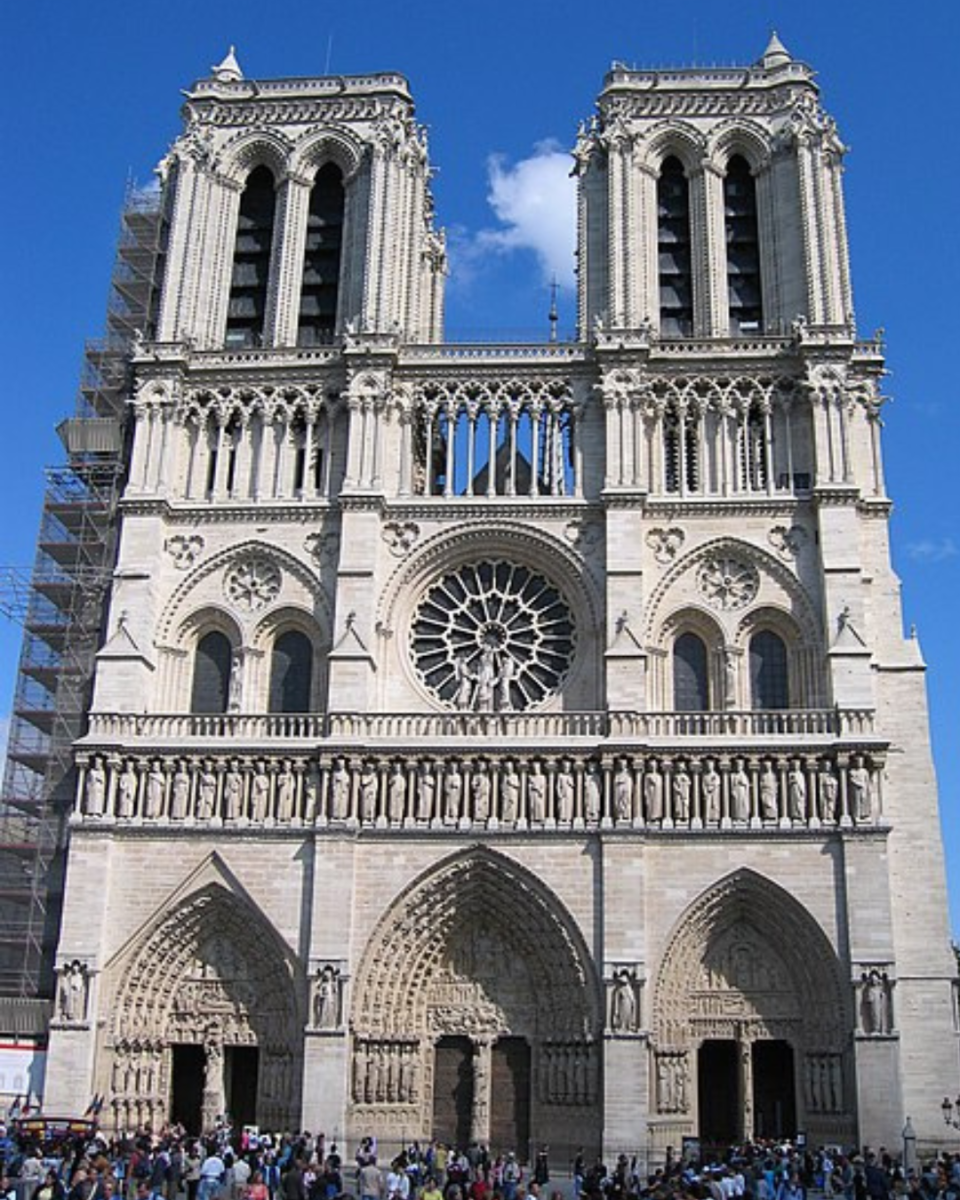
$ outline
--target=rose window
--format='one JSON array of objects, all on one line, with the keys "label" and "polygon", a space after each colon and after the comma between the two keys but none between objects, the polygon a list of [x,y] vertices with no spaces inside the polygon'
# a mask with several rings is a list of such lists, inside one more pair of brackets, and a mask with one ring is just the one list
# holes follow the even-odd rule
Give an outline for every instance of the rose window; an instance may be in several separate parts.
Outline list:
[{"label": "rose window", "polygon": [[575,626],[565,597],[549,580],[523,566],[505,561],[482,561],[451,572],[429,588],[416,611],[412,626],[412,652],[415,669],[426,687],[444,703],[464,711],[522,711],[557,693],[572,661],[575,645]]},{"label": "rose window", "polygon": [[268,559],[256,556],[242,558],[229,570],[225,578],[224,589],[228,599],[242,609],[252,612],[265,606],[276,598],[279,593],[281,585],[281,576],[278,567]]},{"label": "rose window", "polygon": [[759,589],[759,576],[755,567],[751,564],[730,556],[715,555],[706,559],[700,567],[697,576],[697,581],[700,592],[708,602],[723,610],[734,610],[744,607],[754,599]]}]

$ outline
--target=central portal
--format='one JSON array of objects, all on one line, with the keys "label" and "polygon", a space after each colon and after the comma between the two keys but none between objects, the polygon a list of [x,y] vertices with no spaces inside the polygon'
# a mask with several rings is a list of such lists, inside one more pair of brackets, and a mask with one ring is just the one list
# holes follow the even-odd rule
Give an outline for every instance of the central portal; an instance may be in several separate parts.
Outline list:
[{"label": "central portal", "polygon": [[722,1144],[754,1137],[793,1137],[797,1131],[797,1115],[795,1091],[794,1053],[789,1043],[783,1040],[762,1040],[742,1043],[731,1040],[704,1040],[698,1054],[698,1087],[699,1135],[707,1145]]},{"label": "central portal", "polygon": [[448,1145],[466,1148],[470,1142],[474,1087],[471,1042],[467,1037],[450,1036],[439,1039],[435,1049],[433,1112],[433,1137]]},{"label": "central portal", "polygon": [[526,1157],[530,1139],[530,1088],[531,1060],[530,1047],[524,1038],[502,1038],[493,1046],[491,1068],[490,1149],[493,1154],[517,1151],[521,1158]]}]

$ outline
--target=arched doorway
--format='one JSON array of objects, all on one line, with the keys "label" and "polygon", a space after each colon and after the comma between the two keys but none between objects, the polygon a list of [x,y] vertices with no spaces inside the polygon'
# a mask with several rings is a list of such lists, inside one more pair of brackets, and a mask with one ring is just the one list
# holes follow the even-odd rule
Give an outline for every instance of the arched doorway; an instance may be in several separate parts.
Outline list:
[{"label": "arched doorway", "polygon": [[376,1128],[399,1136],[437,1137],[450,1142],[483,1141],[493,1152],[514,1150],[525,1156],[531,1140],[600,1143],[600,988],[584,941],[561,901],[531,874],[503,855],[478,847],[441,864],[416,881],[392,905],[371,937],[358,971],[352,1010],[352,1081],[349,1108],[350,1133]]},{"label": "arched doorway", "polygon": [[657,974],[654,1007],[654,1141],[666,1143],[684,1134],[697,1135],[707,1146],[757,1137],[792,1137],[802,1128],[818,1143],[855,1140],[856,1128],[848,1041],[854,1018],[836,954],[810,914],[784,890],[750,870],[740,870],[716,884],[691,905],[675,927]]},{"label": "arched doorway", "polygon": [[191,1133],[211,1128],[217,1116],[228,1111],[236,1124],[262,1123],[272,1128],[293,1127],[299,1115],[301,1057],[298,1040],[303,1027],[301,984],[291,954],[257,908],[219,883],[207,883],[168,910],[136,944],[122,952],[106,971],[116,979],[112,1027],[108,1036],[109,1076],[103,1088],[117,1128],[132,1128],[149,1122],[156,1129],[171,1118],[182,1121]]}]

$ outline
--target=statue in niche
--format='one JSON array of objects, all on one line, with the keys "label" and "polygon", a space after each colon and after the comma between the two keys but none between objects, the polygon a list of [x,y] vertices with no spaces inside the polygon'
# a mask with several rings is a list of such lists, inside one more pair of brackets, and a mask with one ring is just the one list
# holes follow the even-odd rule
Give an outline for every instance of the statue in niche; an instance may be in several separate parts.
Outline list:
[{"label": "statue in niche", "polygon": [[643,784],[644,801],[646,820],[650,823],[660,822],[663,817],[663,778],[658,769],[657,759],[649,761],[644,777]]},{"label": "statue in niche", "polygon": [[674,819],[679,822],[687,822],[690,818],[690,803],[692,783],[691,778],[684,765],[680,764],[674,774],[673,779],[673,795]]},{"label": "statue in niche", "polygon": [[743,759],[737,759],[734,772],[729,776],[731,817],[734,822],[743,823],[749,819],[750,799],[750,779],[744,767]]},{"label": "statue in niche", "polygon": [[875,1035],[889,1033],[891,1029],[889,979],[886,974],[873,967],[869,972],[864,972],[861,977],[861,1013],[863,1032]]},{"label": "statue in niche", "polygon": [[172,782],[172,791],[170,813],[171,819],[179,821],[187,817],[190,786],[190,777],[182,761],[178,761]]},{"label": "statue in niche", "polygon": [[224,777],[224,815],[227,820],[236,821],[242,816],[242,802],[243,778],[238,768],[237,760],[231,760],[229,769]]},{"label": "statue in niche", "polygon": [[392,764],[388,790],[388,801],[389,819],[392,825],[400,824],[404,817],[407,783],[404,765],[399,759]]},{"label": "statue in niche", "polygon": [[315,767],[312,762],[308,768],[304,784],[304,821],[309,822],[314,821],[317,815],[318,807],[318,781]]},{"label": "statue in niche", "polygon": [[214,815],[216,800],[217,778],[208,763],[201,772],[199,779],[197,805],[197,816],[199,820],[210,820]]},{"label": "statue in niche", "polygon": [[614,815],[617,822],[627,822],[632,820],[632,802],[633,780],[626,759],[621,758],[617,760],[613,783],[614,801]]},{"label": "statue in niche", "polygon": [[602,779],[597,762],[591,761],[587,763],[584,779],[584,800],[585,818],[588,823],[595,824],[600,820],[602,805]]},{"label": "statue in niche", "polygon": [[237,713],[241,712],[243,688],[243,654],[239,651],[234,651],[232,656],[228,690],[228,713]]},{"label": "statue in niche", "polygon": [[472,706],[473,688],[473,676],[466,653],[459,653],[454,660],[454,668],[457,684],[454,696],[454,705],[458,710],[465,711],[470,710]]},{"label": "statue in niche", "polygon": [[719,824],[721,810],[720,791],[721,787],[721,780],[712,760],[708,760],[707,768],[702,779],[702,787],[704,814],[705,823]]},{"label": "statue in niche", "polygon": [[148,819],[155,819],[161,816],[165,786],[165,777],[159,761],[154,759],[146,775],[144,803],[144,817]]},{"label": "statue in niche", "polygon": [[735,653],[727,647],[723,653],[724,702],[726,710],[733,710],[736,706],[736,678],[737,674]]},{"label": "statue in niche", "polygon": [[318,971],[314,1004],[314,1021],[317,1028],[324,1029],[335,1029],[339,1027],[340,1019],[340,984],[339,971],[331,964],[327,964]]},{"label": "statue in niche", "polygon": [[476,675],[475,707],[477,711],[488,712],[493,710],[498,678],[494,651],[492,647],[486,646],[481,653]]},{"label": "statue in niche", "polygon": [[251,789],[251,818],[253,822],[259,824],[265,822],[269,809],[270,780],[266,770],[265,764],[262,760],[257,763],[256,770],[252,780]]},{"label": "statue in niche", "polygon": [[418,767],[417,776],[417,820],[422,823],[429,822],[433,814],[436,786],[436,782],[429,762],[421,762]]},{"label": "statue in niche", "polygon": [[88,981],[86,967],[78,959],[61,967],[58,990],[58,1013],[62,1021],[72,1023],[82,1022],[86,1018]]},{"label": "statue in niche", "polygon": [[530,773],[527,779],[527,791],[529,815],[530,822],[543,823],[546,818],[546,778],[543,774],[540,760],[534,760],[530,768]]},{"label": "statue in niche", "polygon": [[848,776],[851,808],[857,821],[866,821],[870,819],[872,807],[872,793],[870,771],[865,767],[863,757],[858,755],[854,760]]},{"label": "statue in niche", "polygon": [[571,824],[574,815],[575,783],[569,760],[564,759],[561,763],[555,779],[557,818],[563,824]]},{"label": "statue in niche", "polygon": [[463,784],[462,778],[455,762],[449,761],[444,779],[444,821],[448,824],[455,824],[459,821],[461,808]]},{"label": "statue in niche", "polygon": [[787,777],[787,792],[788,812],[791,819],[797,821],[803,821],[806,816],[806,808],[807,788],[802,768],[798,760],[792,760]]},{"label": "statue in niche", "polygon": [[516,673],[516,664],[510,655],[504,654],[501,659],[500,675],[497,681],[497,704],[500,712],[511,712],[513,708],[511,685]]},{"label": "statue in niche", "polygon": [[281,823],[289,823],[294,815],[296,784],[296,777],[291,768],[291,761],[285,758],[282,763],[282,769],[277,778],[276,784],[277,794],[277,820]]},{"label": "statue in niche", "polygon": [[623,968],[615,973],[613,981],[613,989],[611,1007],[611,1028],[616,1032],[634,1032],[637,1025],[637,1004],[635,980],[630,970]]},{"label": "statue in niche", "polygon": [[486,763],[482,760],[477,760],[474,766],[471,778],[471,790],[473,813],[473,820],[479,823],[485,823],[490,817],[490,802],[491,782]]},{"label": "statue in niche", "polygon": [[104,811],[106,784],[106,776],[101,756],[94,756],[87,773],[84,807],[87,816],[102,816]]},{"label": "statue in niche", "polygon": [[138,777],[131,761],[128,760],[124,766],[119,778],[117,792],[117,816],[126,819],[132,818],[134,814],[138,785]]},{"label": "statue in niche", "polygon": [[778,780],[771,764],[767,761],[764,765],[760,780],[760,807],[762,819],[770,821],[778,819]]},{"label": "statue in niche", "polygon": [[505,824],[512,824],[516,821],[518,814],[521,782],[513,759],[508,759],[505,764],[500,783],[501,819]]},{"label": "statue in niche", "polygon": [[375,820],[378,794],[378,779],[375,764],[369,760],[363,764],[359,781],[359,796],[360,818],[362,822],[371,823]]},{"label": "statue in niche", "polygon": [[837,816],[837,808],[839,788],[839,782],[829,762],[824,762],[821,767],[820,782],[820,811],[821,819],[826,823],[835,823]]},{"label": "statue in niche", "polygon": [[343,758],[339,757],[334,760],[330,783],[331,797],[331,819],[338,821],[346,820],[349,813],[351,778],[350,773]]}]

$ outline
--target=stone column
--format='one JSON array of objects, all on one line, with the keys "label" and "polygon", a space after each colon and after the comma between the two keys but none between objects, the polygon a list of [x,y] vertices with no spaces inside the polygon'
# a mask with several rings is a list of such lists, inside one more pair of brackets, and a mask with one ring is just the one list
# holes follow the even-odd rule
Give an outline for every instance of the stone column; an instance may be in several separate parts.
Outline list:
[{"label": "stone column", "polygon": [[490,1139],[490,1108],[492,1073],[492,1042],[488,1039],[477,1039],[472,1041],[473,1063],[473,1098],[471,1118],[471,1140],[475,1143],[483,1145],[488,1144]]},{"label": "stone column", "polygon": [[204,1079],[202,1102],[202,1125],[204,1131],[214,1130],[217,1119],[225,1110],[224,1067],[224,1049],[219,1034],[214,1034],[204,1045],[205,1054]]}]

